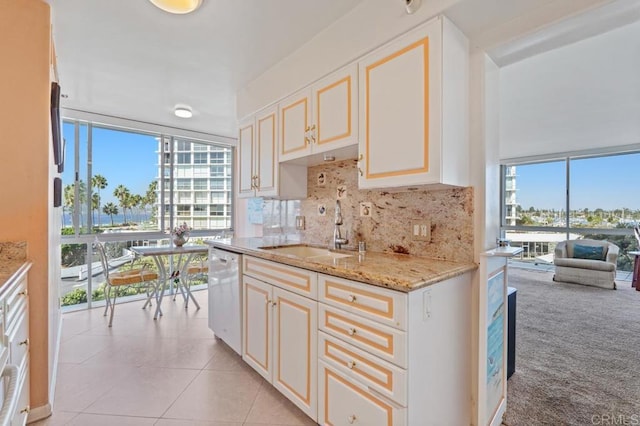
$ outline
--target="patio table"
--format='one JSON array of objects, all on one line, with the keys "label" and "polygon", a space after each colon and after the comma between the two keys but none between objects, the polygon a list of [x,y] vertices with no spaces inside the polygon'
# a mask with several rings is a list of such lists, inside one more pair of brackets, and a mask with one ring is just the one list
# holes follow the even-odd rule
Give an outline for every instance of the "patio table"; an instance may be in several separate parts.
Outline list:
[{"label": "patio table", "polygon": [[[152,257],[157,267],[159,276],[156,297],[157,303],[154,319],[162,315],[161,306],[162,301],[165,291],[166,284],[171,280],[178,279],[181,285],[180,290],[183,294],[186,304],[191,298],[197,309],[201,308],[191,292],[186,282],[189,265],[195,255],[208,253],[208,246],[204,245],[171,246],[139,247],[131,247],[132,251],[141,256],[148,256]],[[178,258],[175,269],[169,274],[162,258],[177,254]]]}]

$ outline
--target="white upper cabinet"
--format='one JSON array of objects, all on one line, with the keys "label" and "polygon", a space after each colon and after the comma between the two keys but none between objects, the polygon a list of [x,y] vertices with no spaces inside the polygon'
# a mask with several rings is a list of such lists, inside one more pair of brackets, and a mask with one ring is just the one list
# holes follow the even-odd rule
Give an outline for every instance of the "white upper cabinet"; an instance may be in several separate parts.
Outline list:
[{"label": "white upper cabinet", "polygon": [[275,105],[264,109],[240,123],[238,143],[239,167],[238,197],[243,198],[249,197],[300,198],[306,198],[306,169],[300,166],[292,165],[279,166],[277,154],[278,128],[278,110]]},{"label": "white upper cabinet", "polygon": [[279,161],[286,161],[357,145],[357,76],[355,64],[333,73],[314,84],[309,88],[304,89],[288,97],[280,102],[281,127]]},{"label": "white upper cabinet", "polygon": [[411,187],[438,184],[462,186],[468,185],[469,152],[468,129],[468,40],[447,18],[439,17],[379,48],[359,61],[359,154],[359,188]]}]

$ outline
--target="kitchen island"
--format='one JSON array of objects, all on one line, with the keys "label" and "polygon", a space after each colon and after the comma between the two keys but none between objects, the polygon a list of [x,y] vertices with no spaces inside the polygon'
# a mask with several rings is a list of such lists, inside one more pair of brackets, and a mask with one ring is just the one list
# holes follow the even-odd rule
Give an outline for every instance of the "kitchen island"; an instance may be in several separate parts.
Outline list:
[{"label": "kitchen island", "polygon": [[478,265],[397,254],[324,250],[274,238],[234,238],[210,241],[210,271],[214,266],[213,248],[242,254],[239,290],[242,302],[237,317],[242,324],[242,359],[318,424],[337,425],[469,425],[471,421],[472,379],[472,304],[471,273]]}]

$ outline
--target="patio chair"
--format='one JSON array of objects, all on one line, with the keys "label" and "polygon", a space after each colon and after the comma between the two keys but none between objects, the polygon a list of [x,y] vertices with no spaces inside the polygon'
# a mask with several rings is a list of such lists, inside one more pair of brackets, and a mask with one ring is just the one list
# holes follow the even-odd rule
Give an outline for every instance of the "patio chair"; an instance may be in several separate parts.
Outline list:
[{"label": "patio chair", "polygon": [[[176,290],[173,299],[175,301],[179,290],[185,301],[185,308],[188,308],[189,298],[191,282],[199,276],[207,276],[209,270],[207,256],[198,256],[195,260],[188,265],[186,269],[186,276],[176,281]],[[193,301],[197,308],[200,309],[198,302],[193,297]],[[188,287],[189,291],[185,291],[184,287]]]},{"label": "patio chair", "polygon": [[133,262],[135,259],[131,261],[130,269],[116,272],[111,272],[109,263],[104,244],[99,241],[95,241],[94,246],[99,254],[105,279],[105,299],[106,303],[105,307],[104,316],[110,311],[109,328],[112,324],[116,301],[120,288],[127,286],[135,286],[145,288],[147,297],[143,310],[147,305],[151,306],[151,298],[156,296],[158,283],[158,274],[151,270],[146,269],[146,265],[140,268],[133,268]]}]

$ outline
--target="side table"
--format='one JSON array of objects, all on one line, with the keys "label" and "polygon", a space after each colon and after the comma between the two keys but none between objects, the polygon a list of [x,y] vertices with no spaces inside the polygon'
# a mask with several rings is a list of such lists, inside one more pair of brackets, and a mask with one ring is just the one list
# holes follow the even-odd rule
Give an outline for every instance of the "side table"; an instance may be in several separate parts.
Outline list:
[{"label": "side table", "polygon": [[628,254],[634,256],[634,262],[632,282],[632,287],[637,289],[636,290],[636,291],[640,291],[639,279],[640,273],[640,251],[629,251]]}]

